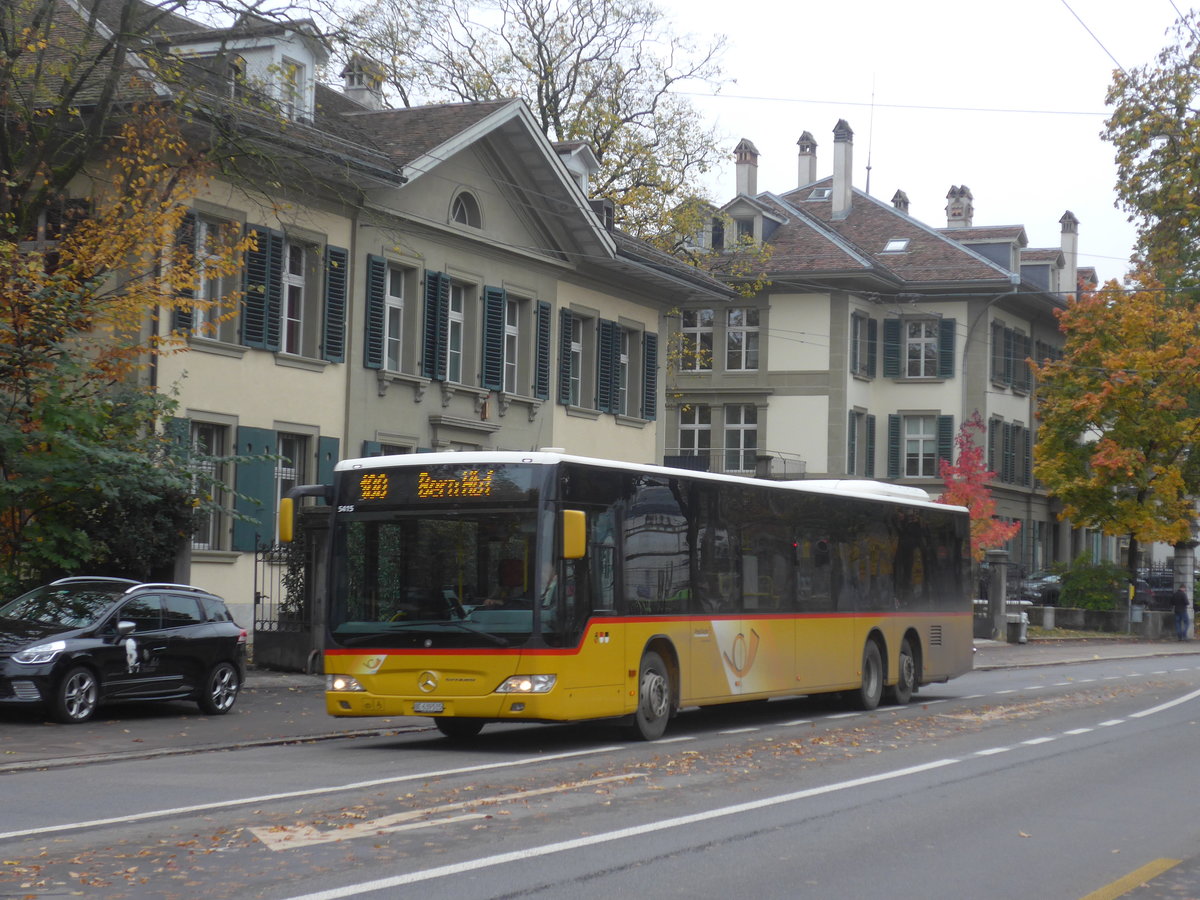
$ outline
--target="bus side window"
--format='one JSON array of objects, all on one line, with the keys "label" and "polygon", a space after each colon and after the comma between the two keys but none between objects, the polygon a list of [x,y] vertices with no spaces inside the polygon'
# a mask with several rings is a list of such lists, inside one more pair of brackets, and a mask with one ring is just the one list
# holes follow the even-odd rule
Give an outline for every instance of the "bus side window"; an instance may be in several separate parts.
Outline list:
[{"label": "bus side window", "polygon": [[592,605],[594,609],[616,610],[616,558],[614,514],[610,509],[590,517],[592,521],[592,531],[589,556],[591,560],[592,590]]}]

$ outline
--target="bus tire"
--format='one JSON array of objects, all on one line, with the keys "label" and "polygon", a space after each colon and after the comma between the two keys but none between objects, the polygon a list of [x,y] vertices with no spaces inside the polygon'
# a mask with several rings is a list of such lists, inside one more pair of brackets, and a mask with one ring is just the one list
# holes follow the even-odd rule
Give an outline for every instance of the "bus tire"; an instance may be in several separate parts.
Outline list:
[{"label": "bus tire", "polygon": [[875,709],[879,704],[882,697],[884,677],[882,660],[878,646],[873,640],[868,640],[864,647],[862,661],[862,684],[858,689],[849,691],[847,695],[851,705],[860,710],[867,711]]},{"label": "bus tire", "polygon": [[887,688],[887,694],[889,702],[899,705],[907,705],[910,701],[915,690],[917,681],[917,669],[916,658],[909,641],[906,637],[901,644],[898,660],[898,676],[895,684]]},{"label": "bus tire", "polygon": [[479,735],[484,725],[483,719],[444,717],[439,717],[434,719],[435,726],[444,736],[453,740],[463,740],[472,738]]},{"label": "bus tire", "polygon": [[655,740],[661,737],[665,731],[673,708],[672,688],[669,670],[658,652],[648,651],[642,656],[638,679],[638,705],[635,713],[632,731],[634,736],[643,740]]}]

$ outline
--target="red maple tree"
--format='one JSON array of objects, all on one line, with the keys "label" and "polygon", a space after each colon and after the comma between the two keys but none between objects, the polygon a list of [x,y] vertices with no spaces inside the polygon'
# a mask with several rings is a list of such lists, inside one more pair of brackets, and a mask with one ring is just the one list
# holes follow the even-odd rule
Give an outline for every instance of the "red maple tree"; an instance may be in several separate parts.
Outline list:
[{"label": "red maple tree", "polygon": [[985,550],[1001,546],[1020,531],[1020,522],[1005,522],[994,517],[996,504],[988,484],[997,474],[987,469],[982,442],[977,442],[975,433],[985,434],[986,428],[977,409],[961,426],[955,438],[956,458],[954,462],[944,459],[940,461],[939,474],[947,487],[937,502],[967,507],[970,513],[970,545],[973,558],[982,561]]}]

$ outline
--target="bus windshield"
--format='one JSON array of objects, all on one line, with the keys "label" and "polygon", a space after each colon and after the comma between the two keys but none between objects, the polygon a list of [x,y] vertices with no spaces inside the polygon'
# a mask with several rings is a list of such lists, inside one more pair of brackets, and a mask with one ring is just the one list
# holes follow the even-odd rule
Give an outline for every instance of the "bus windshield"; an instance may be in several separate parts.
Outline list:
[{"label": "bus windshield", "polygon": [[500,511],[494,509],[463,512],[366,513],[341,518],[335,527],[333,551],[333,580],[328,627],[334,643],[344,647],[515,647],[527,642],[534,630],[536,514],[534,508]]}]

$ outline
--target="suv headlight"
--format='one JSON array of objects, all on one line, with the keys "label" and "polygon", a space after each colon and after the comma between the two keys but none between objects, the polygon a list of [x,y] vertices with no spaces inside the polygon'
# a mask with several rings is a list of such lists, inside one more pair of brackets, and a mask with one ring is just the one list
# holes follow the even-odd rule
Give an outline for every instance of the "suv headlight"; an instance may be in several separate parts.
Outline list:
[{"label": "suv headlight", "polygon": [[518,675],[509,677],[495,690],[499,693],[506,693],[537,694],[549,692],[554,686],[556,682],[556,675]]},{"label": "suv headlight", "polygon": [[22,664],[35,665],[49,663],[66,648],[65,640],[58,640],[48,643],[29,647],[19,651],[12,656],[13,661]]}]

